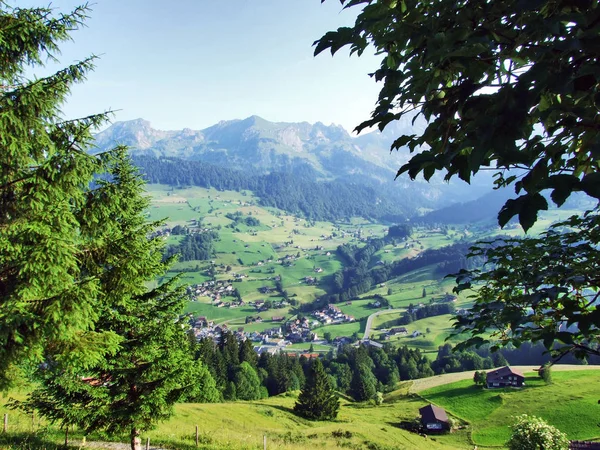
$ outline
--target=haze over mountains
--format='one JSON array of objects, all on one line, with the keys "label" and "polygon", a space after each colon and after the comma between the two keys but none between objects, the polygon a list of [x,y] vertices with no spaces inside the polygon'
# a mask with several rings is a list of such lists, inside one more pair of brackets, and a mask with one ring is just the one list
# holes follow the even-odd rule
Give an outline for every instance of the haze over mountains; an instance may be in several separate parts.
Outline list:
[{"label": "haze over mountains", "polygon": [[303,123],[280,123],[270,122],[257,116],[252,116],[242,120],[222,121],[201,131],[186,129],[175,131],[154,130],[149,122],[142,119],[116,123],[96,136],[96,143],[100,149],[110,148],[116,142],[131,146],[133,155],[148,155],[206,161],[219,165],[226,164],[229,168],[246,170],[250,167],[262,173],[277,171],[292,172],[299,167],[309,166],[319,176],[325,179],[333,179],[353,174],[359,174],[382,181],[392,180],[396,170],[407,158],[399,153],[389,154],[389,145],[397,133],[393,130],[386,130],[386,134],[372,133],[354,139],[342,126]]},{"label": "haze over mountains", "polygon": [[116,123],[96,136],[97,151],[101,151],[113,147],[116,143],[130,146],[133,157],[173,158],[204,163],[257,176],[275,173],[282,173],[301,177],[314,182],[338,182],[369,187],[379,191],[381,196],[397,202],[402,212],[409,216],[419,213],[419,209],[434,210],[456,203],[471,201],[481,197],[492,190],[491,176],[487,173],[479,177],[470,185],[458,180],[447,184],[438,177],[428,183],[422,180],[412,181],[406,175],[394,180],[397,170],[409,157],[408,150],[390,152],[391,143],[402,133],[418,131],[423,125],[417,120],[413,127],[410,119],[391,123],[383,132],[375,131],[352,137],[342,126],[322,124],[271,122],[257,116],[252,116],[242,120],[221,121],[203,130],[188,129],[168,131],[154,129],[148,121],[141,119]]}]

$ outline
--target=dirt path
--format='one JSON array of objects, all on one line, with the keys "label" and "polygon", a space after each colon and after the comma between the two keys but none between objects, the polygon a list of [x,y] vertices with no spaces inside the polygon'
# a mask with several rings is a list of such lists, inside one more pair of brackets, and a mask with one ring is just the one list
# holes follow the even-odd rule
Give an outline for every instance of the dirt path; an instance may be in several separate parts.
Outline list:
[{"label": "dirt path", "polygon": [[[472,379],[474,371],[469,371],[467,372],[462,372],[439,375],[427,378],[413,380],[413,385],[409,388],[409,392],[419,392],[434,387],[454,382],[468,379]],[[558,371],[589,370],[600,370],[600,365],[554,365],[551,370]],[[541,366],[537,365],[535,366],[510,366],[513,368],[523,373],[530,372],[537,370]]]}]

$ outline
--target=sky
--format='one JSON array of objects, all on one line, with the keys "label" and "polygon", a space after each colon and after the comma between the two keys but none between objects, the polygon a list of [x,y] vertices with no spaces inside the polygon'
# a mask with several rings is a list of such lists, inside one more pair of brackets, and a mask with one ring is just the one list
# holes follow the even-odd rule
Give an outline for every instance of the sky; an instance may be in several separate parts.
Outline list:
[{"label": "sky", "polygon": [[[60,65],[48,64],[44,70],[33,71],[38,77],[93,54],[101,56],[85,84],[76,86],[63,109],[65,118],[74,118],[108,110],[116,110],[114,121],[143,118],[151,122],[154,128],[167,130],[184,128],[203,129],[222,120],[241,119],[256,114],[270,121],[335,123],[349,130],[368,118],[374,108],[380,86],[367,75],[378,68],[380,59],[371,53],[350,57],[347,49],[340,50],[333,58],[329,52],[313,57],[313,42],[327,32],[353,23],[358,9],[343,10],[338,0],[271,0],[95,0],[86,27],[71,34],[74,41],[61,44]],[[73,0],[54,0],[51,5],[58,12],[68,12],[81,3]],[[12,6],[48,6],[31,0],[8,0]]]}]

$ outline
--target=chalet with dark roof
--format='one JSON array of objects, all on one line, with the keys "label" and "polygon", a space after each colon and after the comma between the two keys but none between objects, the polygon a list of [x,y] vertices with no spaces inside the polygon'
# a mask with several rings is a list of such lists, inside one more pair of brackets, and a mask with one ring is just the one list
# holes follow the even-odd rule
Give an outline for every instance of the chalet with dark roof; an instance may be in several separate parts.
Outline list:
[{"label": "chalet with dark roof", "polygon": [[511,387],[523,387],[525,383],[523,374],[507,366],[497,369],[495,369],[487,373],[486,382],[488,388]]},{"label": "chalet with dark roof", "polygon": [[444,409],[434,405],[430,404],[420,409],[419,410],[422,425],[426,432],[435,432],[450,431],[450,425],[448,417]]}]

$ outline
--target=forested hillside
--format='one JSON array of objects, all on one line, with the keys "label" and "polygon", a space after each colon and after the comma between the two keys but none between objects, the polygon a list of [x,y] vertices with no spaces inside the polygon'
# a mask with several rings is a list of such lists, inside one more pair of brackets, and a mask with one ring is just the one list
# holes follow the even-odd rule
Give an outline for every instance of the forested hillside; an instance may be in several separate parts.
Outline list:
[{"label": "forested hillside", "polygon": [[[278,208],[314,220],[332,220],[345,219],[356,216],[393,222],[403,220],[414,213],[418,205],[427,204],[427,200],[416,196],[402,196],[400,191],[384,193],[366,185],[340,181],[318,182],[310,178],[304,173],[293,174],[280,172],[262,175],[234,170],[199,161],[183,161],[171,158],[135,157],[133,162],[141,169],[149,183],[161,183],[177,187],[194,186],[236,191],[251,190],[258,197],[261,205]],[[308,173],[311,168],[304,166]]]}]

